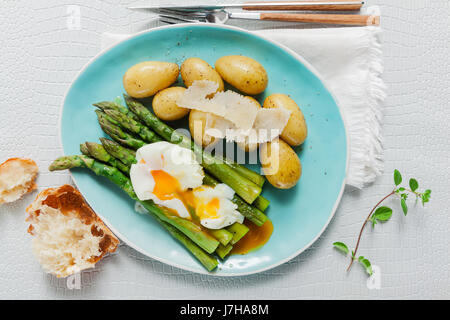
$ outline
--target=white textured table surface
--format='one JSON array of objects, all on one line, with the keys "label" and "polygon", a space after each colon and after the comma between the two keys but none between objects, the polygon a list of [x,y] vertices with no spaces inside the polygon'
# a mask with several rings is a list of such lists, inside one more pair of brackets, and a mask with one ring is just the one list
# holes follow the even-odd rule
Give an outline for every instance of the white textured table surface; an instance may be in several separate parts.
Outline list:
[{"label": "white textured table surface", "polygon": [[[450,213],[448,207],[450,184],[450,150],[448,141],[450,132],[450,44],[450,6],[448,0],[371,0],[369,4],[379,4],[383,12],[385,71],[384,78],[389,88],[384,110],[385,173],[371,186],[361,191],[346,190],[338,211],[326,231],[312,247],[288,263],[264,273],[240,278],[217,278],[185,272],[149,259],[123,244],[114,255],[105,258],[95,269],[82,273],[81,289],[68,290],[65,281],[43,273],[31,252],[30,237],[26,234],[25,207],[32,201],[35,193],[14,204],[0,206],[0,298],[37,299],[65,298],[234,299],[358,298],[365,299],[394,298],[408,299],[427,298],[450,298]],[[12,156],[31,157],[38,162],[41,172],[38,181],[40,189],[71,182],[66,173],[49,174],[47,170],[50,161],[61,154],[58,133],[58,117],[64,94],[80,68],[100,50],[100,33],[105,32],[133,32],[148,24],[148,16],[123,9],[133,1],[66,0],[0,1],[2,9],[0,15],[0,107],[0,163]],[[348,274],[344,273],[347,260],[332,249],[332,242],[339,240],[353,244],[362,222],[372,205],[391,188],[393,168],[417,178],[421,184],[433,190],[431,202],[426,209],[411,210],[406,218],[402,215],[396,203],[392,203],[395,213],[390,222],[366,231],[359,251],[381,269],[380,289],[368,289],[365,275],[358,265]],[[77,13],[78,7],[81,15],[80,31],[68,18],[68,11]],[[246,27],[255,29],[258,25],[246,23]]]}]

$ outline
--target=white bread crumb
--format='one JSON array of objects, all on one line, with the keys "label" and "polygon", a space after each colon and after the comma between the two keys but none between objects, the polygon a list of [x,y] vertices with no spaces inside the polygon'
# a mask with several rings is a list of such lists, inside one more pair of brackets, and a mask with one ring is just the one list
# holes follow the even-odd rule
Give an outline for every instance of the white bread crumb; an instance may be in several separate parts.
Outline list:
[{"label": "white bread crumb", "polygon": [[69,185],[64,185],[58,188],[51,188],[41,191],[35,200],[27,209],[28,216],[27,221],[31,222],[28,231],[33,237],[32,243],[34,255],[45,271],[60,277],[66,277],[82,270],[94,267],[96,263],[106,254],[116,250],[119,241],[92,210],[77,190]]},{"label": "white bread crumb", "polygon": [[36,179],[38,172],[38,168],[35,162],[29,159],[11,158],[0,165],[0,204],[5,203],[9,203],[20,199],[23,195],[36,189],[35,179]]}]

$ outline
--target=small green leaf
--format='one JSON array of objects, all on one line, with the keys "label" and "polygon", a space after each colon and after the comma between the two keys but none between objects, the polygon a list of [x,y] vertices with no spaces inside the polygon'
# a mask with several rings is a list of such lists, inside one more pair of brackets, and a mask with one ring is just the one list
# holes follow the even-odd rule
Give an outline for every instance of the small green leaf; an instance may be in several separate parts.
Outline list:
[{"label": "small green leaf", "polygon": [[367,273],[371,276],[373,273],[372,267],[370,261],[367,259],[361,256],[359,260],[359,261],[365,269]]},{"label": "small green leaf", "polygon": [[421,199],[422,197],[422,204],[425,205],[425,203],[429,202],[429,199],[430,195],[428,194],[423,193]]},{"label": "small green leaf", "polygon": [[364,256],[360,256],[358,259],[359,263],[360,262],[364,259]]},{"label": "small green leaf", "polygon": [[344,243],[340,242],[336,242],[332,244],[334,245],[334,247],[340,251],[346,254],[350,253],[348,248]]},{"label": "small green leaf", "polygon": [[383,221],[388,221],[392,215],[392,209],[388,207],[384,206],[380,206],[382,207],[377,208],[372,217],[374,220]]},{"label": "small green leaf", "polygon": [[408,209],[405,199],[402,198],[401,201],[401,205],[403,212],[406,217],[408,210]]},{"label": "small green leaf", "polygon": [[401,187],[397,189],[398,192],[402,192],[406,190],[404,187]]},{"label": "small green leaf", "polygon": [[374,227],[377,222],[374,216],[375,215],[372,215],[369,220],[370,221],[372,222],[372,227]]},{"label": "small green leaf", "polygon": [[394,181],[396,186],[400,185],[402,181],[402,177],[400,173],[396,168],[394,171]]},{"label": "small green leaf", "polygon": [[417,190],[418,186],[419,186],[417,180],[413,178],[412,177],[409,181],[409,185],[411,189],[411,191],[415,192],[413,191]]},{"label": "small green leaf", "polygon": [[353,251],[351,251],[352,259],[355,259],[355,252]]},{"label": "small green leaf", "polygon": [[425,190],[423,194],[421,194],[422,204],[425,205],[425,203],[429,202],[429,199],[431,195],[431,191],[432,190],[429,189]]}]

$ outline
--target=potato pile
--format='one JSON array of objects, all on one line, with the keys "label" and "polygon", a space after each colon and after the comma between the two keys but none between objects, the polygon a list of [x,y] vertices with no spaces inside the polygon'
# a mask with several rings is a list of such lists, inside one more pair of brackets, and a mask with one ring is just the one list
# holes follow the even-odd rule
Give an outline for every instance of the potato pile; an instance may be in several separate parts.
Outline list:
[{"label": "potato pile", "polygon": [[[171,87],[177,80],[180,74],[185,86],[189,87],[197,80],[206,80],[215,82],[219,85],[217,91],[224,91],[224,82],[231,85],[243,94],[260,108],[261,104],[253,96],[264,92],[268,84],[268,76],[266,71],[260,63],[249,57],[238,55],[220,57],[216,62],[214,68],[202,59],[194,57],[186,59],[179,68],[175,63],[152,61],[141,62],[128,69],[123,78],[123,85],[128,94],[135,98],[145,98],[153,96],[153,109],[156,116],[165,121],[172,121],[180,119],[189,114],[189,128],[194,141],[204,147],[217,143],[219,139],[205,135],[207,113],[180,107],[175,103],[187,88],[177,86]],[[291,188],[296,185],[301,176],[302,168],[299,158],[292,147],[301,145],[307,137],[307,126],[302,112],[294,100],[285,94],[276,93],[267,96],[263,103],[262,108],[282,108],[292,112],[289,119],[279,138],[260,145],[260,156],[262,167],[268,181],[276,188],[285,189]],[[247,152],[256,151],[258,144],[245,141],[236,144]]]}]

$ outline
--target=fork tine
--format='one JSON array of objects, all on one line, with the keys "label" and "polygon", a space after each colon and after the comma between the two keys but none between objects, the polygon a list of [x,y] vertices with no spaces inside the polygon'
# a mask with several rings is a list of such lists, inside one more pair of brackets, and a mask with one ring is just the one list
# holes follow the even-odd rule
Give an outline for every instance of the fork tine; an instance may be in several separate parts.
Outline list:
[{"label": "fork tine", "polygon": [[180,18],[172,16],[160,14],[159,16],[164,19],[169,19],[174,20],[178,22],[192,22],[187,19]]},{"label": "fork tine", "polygon": [[163,19],[160,19],[158,20],[164,23],[171,24],[176,24],[176,22],[171,22],[173,21],[166,20],[162,18]]},{"label": "fork tine", "polygon": [[177,21],[177,22],[174,23],[185,22],[197,22],[201,20],[185,19],[187,18],[185,18],[174,16],[160,14],[159,17],[166,19],[166,20],[169,19]]},{"label": "fork tine", "polygon": [[189,11],[177,9],[165,8],[160,8],[159,11],[160,12],[172,15],[192,16],[200,17],[204,17],[207,15],[206,11]]},{"label": "fork tine", "polygon": [[167,18],[159,17],[159,21],[164,22],[162,23],[172,24],[176,24],[181,22],[179,21],[175,21]]}]

